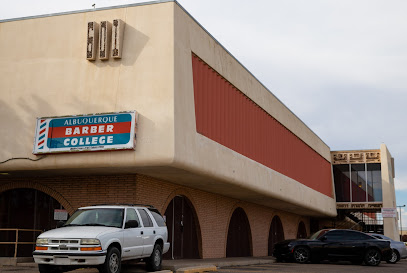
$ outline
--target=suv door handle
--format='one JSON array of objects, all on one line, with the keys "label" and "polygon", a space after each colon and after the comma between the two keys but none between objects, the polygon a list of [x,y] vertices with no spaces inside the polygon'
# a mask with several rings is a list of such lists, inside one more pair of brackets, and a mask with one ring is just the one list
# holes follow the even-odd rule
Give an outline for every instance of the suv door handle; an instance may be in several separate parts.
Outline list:
[{"label": "suv door handle", "polygon": [[143,235],[143,231],[141,231],[141,235]]}]

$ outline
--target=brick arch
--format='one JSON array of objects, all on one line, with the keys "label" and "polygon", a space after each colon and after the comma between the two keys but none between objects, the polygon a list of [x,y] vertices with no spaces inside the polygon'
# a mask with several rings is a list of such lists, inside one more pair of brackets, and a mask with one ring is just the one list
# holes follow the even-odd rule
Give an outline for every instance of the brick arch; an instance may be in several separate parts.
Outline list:
[{"label": "brick arch", "polygon": [[161,209],[162,214],[164,215],[169,205],[173,199],[177,196],[181,196],[185,197],[186,200],[189,205],[192,209],[193,218],[195,222],[195,226],[197,234],[198,248],[199,257],[203,259],[202,238],[201,227],[198,214],[196,203],[190,191],[184,188],[178,188],[174,190],[168,195],[168,196]]},{"label": "brick arch", "polygon": [[[297,223],[297,230],[296,237],[297,239],[302,238],[306,238],[307,236],[308,235],[306,226],[303,220],[301,218]],[[305,231],[305,235],[304,233]]]},{"label": "brick arch", "polygon": [[71,216],[74,211],[75,210],[67,200],[59,193],[53,189],[49,187],[43,185],[39,183],[34,183],[26,181],[15,181],[0,186],[0,194],[6,191],[15,189],[24,188],[34,189],[42,192],[52,197],[60,203],[67,211]]},{"label": "brick arch", "polygon": [[253,246],[252,233],[252,229],[247,211],[248,211],[244,203],[239,201],[234,204],[231,208],[228,218],[226,231],[225,236],[224,255],[225,258],[227,255],[228,238],[230,225],[233,215],[237,209],[241,209],[244,213],[246,217],[248,226],[249,254],[251,256],[253,256]]},{"label": "brick arch", "polygon": [[[284,226],[283,222],[282,217],[277,214],[275,214],[271,216],[270,221],[268,239],[268,256],[272,256],[272,253],[274,245],[277,241],[286,239],[285,238]],[[276,234],[275,233],[273,237],[273,232],[275,232],[275,228],[282,232],[281,236],[276,236]],[[274,229],[273,226],[273,222],[274,224]]]},{"label": "brick arch", "polygon": [[184,188],[178,188],[174,190],[169,194],[160,211],[161,211],[162,215],[166,210],[169,204],[175,196],[179,195],[184,196],[186,197],[193,207],[198,218],[198,213],[196,203],[190,191]]}]

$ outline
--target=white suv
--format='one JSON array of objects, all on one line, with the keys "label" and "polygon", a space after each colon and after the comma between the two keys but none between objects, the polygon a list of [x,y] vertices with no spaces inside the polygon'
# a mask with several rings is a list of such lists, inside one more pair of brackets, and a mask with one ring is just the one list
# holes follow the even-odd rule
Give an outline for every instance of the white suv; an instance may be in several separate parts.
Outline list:
[{"label": "white suv", "polygon": [[34,259],[37,264],[41,273],[61,272],[84,267],[97,267],[101,273],[119,273],[121,269],[121,261],[136,259],[143,259],[146,263],[149,271],[161,270],[162,254],[167,252],[169,248],[167,227],[161,214],[153,206],[139,205],[98,205],[79,208],[62,227],[45,232],[38,236],[36,243],[36,248],[33,254]]}]

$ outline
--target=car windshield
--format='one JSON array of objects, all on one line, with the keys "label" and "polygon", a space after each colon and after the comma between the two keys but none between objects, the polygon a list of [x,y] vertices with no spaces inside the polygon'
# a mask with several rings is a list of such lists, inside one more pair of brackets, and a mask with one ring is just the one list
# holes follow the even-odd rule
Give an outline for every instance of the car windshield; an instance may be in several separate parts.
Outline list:
[{"label": "car windshield", "polygon": [[320,238],[322,236],[330,230],[324,229],[322,230],[320,230],[316,232],[309,237],[309,239],[316,240]]},{"label": "car windshield", "polygon": [[82,209],[75,212],[68,220],[63,226],[103,226],[116,227],[121,228],[122,226],[124,213],[124,209],[97,208],[93,209]]}]

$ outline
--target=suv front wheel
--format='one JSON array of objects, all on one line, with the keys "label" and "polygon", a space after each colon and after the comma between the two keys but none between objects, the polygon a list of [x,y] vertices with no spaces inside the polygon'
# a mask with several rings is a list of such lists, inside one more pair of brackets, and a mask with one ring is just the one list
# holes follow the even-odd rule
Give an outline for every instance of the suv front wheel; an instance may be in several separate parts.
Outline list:
[{"label": "suv front wheel", "polygon": [[119,250],[115,247],[112,247],[108,249],[108,250],[106,258],[105,263],[100,266],[99,268],[99,272],[102,273],[120,273],[121,269],[121,259]]},{"label": "suv front wheel", "polygon": [[160,245],[159,244],[155,244],[153,251],[150,257],[148,258],[146,262],[148,271],[156,271],[161,270],[162,256],[162,250]]}]

